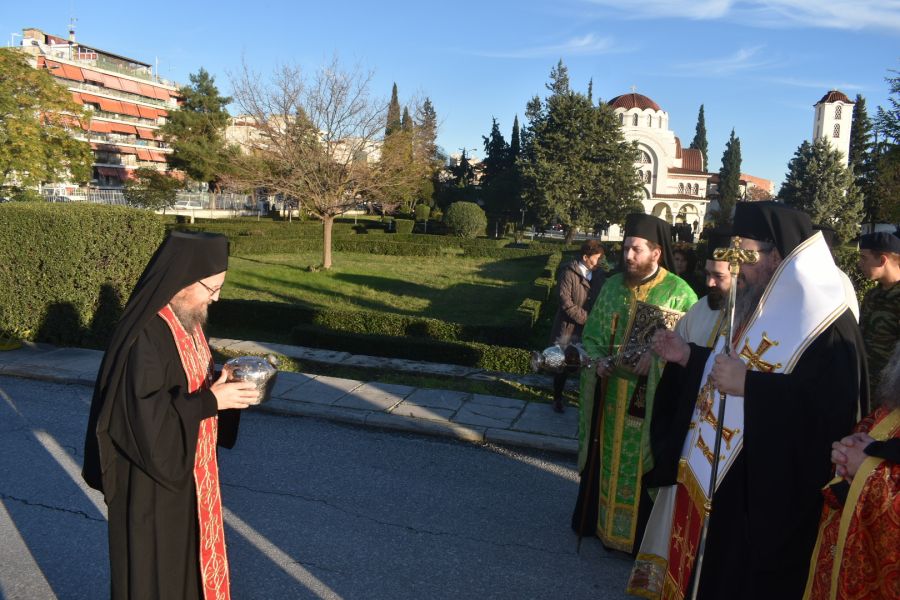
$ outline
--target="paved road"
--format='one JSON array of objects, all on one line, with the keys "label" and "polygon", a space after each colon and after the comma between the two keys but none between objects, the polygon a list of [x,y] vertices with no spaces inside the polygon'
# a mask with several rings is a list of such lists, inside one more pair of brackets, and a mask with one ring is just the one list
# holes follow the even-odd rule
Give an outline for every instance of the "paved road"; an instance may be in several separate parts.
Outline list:
[{"label": "paved road", "polygon": [[[472,445],[450,440],[346,426],[323,421],[250,412],[243,419],[238,447],[220,455],[234,598],[411,598],[556,598],[601,600],[622,598],[630,562],[606,553],[595,539],[586,540],[578,556],[568,520],[577,485],[573,462],[567,457]],[[106,598],[108,574],[103,500],[80,481],[81,446],[90,398],[88,387],[0,377],[0,598]]]}]

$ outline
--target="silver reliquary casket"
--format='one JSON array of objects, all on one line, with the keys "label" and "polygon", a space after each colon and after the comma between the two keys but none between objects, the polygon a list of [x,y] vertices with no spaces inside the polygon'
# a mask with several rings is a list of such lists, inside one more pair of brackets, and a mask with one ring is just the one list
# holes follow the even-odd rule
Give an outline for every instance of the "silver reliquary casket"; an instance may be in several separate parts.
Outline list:
[{"label": "silver reliquary casket", "polygon": [[243,356],[230,359],[224,364],[223,371],[227,373],[227,381],[243,381],[252,382],[259,392],[259,398],[255,404],[261,404],[269,399],[276,380],[277,371],[276,367],[278,362],[272,354],[265,358],[254,356]]}]

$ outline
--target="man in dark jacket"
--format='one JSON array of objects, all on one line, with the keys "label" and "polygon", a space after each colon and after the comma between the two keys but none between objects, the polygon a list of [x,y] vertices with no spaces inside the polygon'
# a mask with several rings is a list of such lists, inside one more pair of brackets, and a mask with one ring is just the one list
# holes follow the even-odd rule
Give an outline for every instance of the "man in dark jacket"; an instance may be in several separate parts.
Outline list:
[{"label": "man in dark jacket", "polygon": [[[598,267],[606,251],[598,240],[587,240],[581,246],[580,257],[567,264],[559,270],[557,290],[559,305],[550,338],[550,344],[557,344],[564,349],[569,344],[579,342],[584,325],[599,291],[606,279],[606,274]],[[554,376],[554,410],[560,413],[564,412],[563,392],[568,372],[564,371]]]}]

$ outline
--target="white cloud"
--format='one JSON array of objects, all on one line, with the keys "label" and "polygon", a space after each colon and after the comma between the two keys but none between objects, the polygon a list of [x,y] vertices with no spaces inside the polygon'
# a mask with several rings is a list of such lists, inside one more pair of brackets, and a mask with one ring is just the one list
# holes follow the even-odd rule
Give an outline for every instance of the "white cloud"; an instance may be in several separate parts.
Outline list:
[{"label": "white cloud", "polygon": [[624,17],[637,19],[680,18],[695,20],[722,19],[755,26],[776,28],[797,26],[857,30],[865,28],[900,31],[900,0],[699,0],[690,4],[679,0],[643,0],[638,3],[623,3],[619,0],[583,0],[588,4],[616,10]]},{"label": "white cloud", "polygon": [[757,46],[749,48],[741,48],[733,54],[728,56],[674,65],[672,68],[679,73],[687,75],[720,76],[761,69],[778,63],[775,59],[760,57],[760,51],[764,46]]},{"label": "white cloud", "polygon": [[798,87],[818,89],[824,91],[833,89],[837,89],[843,91],[862,91],[866,89],[863,85],[847,82],[839,82],[824,80],[811,80],[781,77],[767,79],[769,83]]},{"label": "white cloud", "polygon": [[596,36],[592,33],[572,38],[559,44],[544,45],[505,51],[485,51],[476,53],[483,57],[524,59],[531,58],[581,56],[617,53],[629,50],[618,45],[613,38]]}]

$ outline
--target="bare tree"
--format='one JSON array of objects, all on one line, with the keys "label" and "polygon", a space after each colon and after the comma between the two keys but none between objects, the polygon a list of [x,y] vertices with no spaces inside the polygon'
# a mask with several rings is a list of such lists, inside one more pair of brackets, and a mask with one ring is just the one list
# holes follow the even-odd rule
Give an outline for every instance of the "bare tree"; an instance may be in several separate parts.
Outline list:
[{"label": "bare tree", "polygon": [[380,157],[388,102],[370,98],[370,85],[374,74],[355,68],[345,71],[336,57],[329,63],[311,75],[304,74],[298,66],[287,65],[277,68],[270,80],[265,80],[245,64],[238,76],[232,78],[234,98],[239,110],[255,126],[255,133],[242,142],[243,151],[238,160],[231,183],[250,188],[263,188],[296,200],[301,207],[323,222],[323,269],[332,267],[332,235],[334,219],[365,198],[383,196],[389,188],[403,184],[394,174],[398,169],[381,164]]}]

